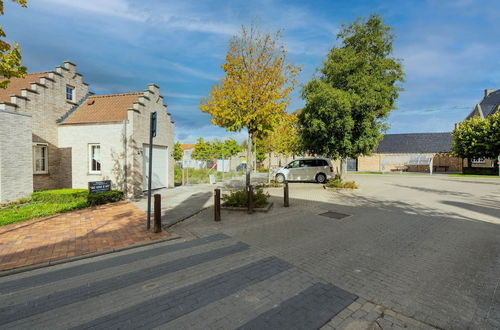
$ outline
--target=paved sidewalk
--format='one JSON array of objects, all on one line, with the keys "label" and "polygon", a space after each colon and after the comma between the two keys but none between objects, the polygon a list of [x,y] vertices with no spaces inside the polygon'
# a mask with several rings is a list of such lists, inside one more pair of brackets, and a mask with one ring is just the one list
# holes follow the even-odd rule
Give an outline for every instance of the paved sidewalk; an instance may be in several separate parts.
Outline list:
[{"label": "paved sidewalk", "polygon": [[4,270],[72,257],[120,247],[140,242],[168,237],[168,233],[164,232],[156,234],[146,231],[145,226],[145,214],[130,202],[121,202],[94,207],[8,225],[0,227],[0,270]]},{"label": "paved sidewalk", "polygon": [[[161,194],[162,218],[162,224],[164,228],[168,227],[184,220],[198,213],[202,210],[213,205],[213,193],[214,189],[219,188],[223,190],[236,189],[243,189],[245,182],[245,177],[242,176],[214,184],[201,184],[181,186],[173,188],[156,190],[152,192],[152,195],[157,194]],[[132,201],[135,205],[145,212],[147,212],[147,194],[143,197]],[[252,173],[252,185],[264,181],[268,178],[266,173]],[[153,212],[154,201],[152,196],[152,207],[151,212]]]}]

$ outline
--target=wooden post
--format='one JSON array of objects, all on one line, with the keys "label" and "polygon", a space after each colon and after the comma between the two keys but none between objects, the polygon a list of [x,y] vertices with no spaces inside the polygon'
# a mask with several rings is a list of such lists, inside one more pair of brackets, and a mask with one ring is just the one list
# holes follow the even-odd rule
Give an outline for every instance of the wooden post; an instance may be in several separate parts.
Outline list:
[{"label": "wooden post", "polygon": [[161,224],[161,195],[159,194],[155,194],[154,197],[154,226],[153,231],[154,233],[158,233],[162,231]]},{"label": "wooden post", "polygon": [[286,180],[284,183],[284,207],[289,207],[289,188],[288,183]]},{"label": "wooden post", "polygon": [[252,214],[253,212],[253,186],[251,185],[248,186],[247,195],[247,205],[248,203],[247,208],[248,206],[247,212],[248,214]]},{"label": "wooden post", "polygon": [[214,221],[219,222],[221,219],[221,214],[220,216],[221,210],[221,196],[220,189],[215,189],[214,192],[215,192],[214,199]]}]

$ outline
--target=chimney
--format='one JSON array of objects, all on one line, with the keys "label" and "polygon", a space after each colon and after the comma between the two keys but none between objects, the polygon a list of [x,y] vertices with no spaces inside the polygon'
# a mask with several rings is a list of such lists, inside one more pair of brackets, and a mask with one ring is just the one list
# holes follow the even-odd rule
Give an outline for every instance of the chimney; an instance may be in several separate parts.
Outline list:
[{"label": "chimney", "polygon": [[494,92],[494,89],[488,88],[489,89],[485,89],[484,92],[484,97],[486,97],[493,92]]}]

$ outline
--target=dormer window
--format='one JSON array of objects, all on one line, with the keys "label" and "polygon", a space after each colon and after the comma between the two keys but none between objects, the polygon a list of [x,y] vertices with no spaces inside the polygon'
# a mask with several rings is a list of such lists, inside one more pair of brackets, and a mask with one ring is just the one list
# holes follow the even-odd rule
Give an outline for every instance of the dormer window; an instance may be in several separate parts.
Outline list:
[{"label": "dormer window", "polygon": [[68,86],[66,86],[66,98],[69,102],[70,101],[74,102],[74,87]]}]

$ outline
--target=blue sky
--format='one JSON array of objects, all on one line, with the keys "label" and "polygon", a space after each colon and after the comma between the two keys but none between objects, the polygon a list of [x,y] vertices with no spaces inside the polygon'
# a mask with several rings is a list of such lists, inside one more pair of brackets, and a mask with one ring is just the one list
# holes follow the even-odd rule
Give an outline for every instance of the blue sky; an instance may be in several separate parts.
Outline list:
[{"label": "blue sky", "polygon": [[[283,37],[290,61],[303,67],[298,84],[305,84],[315,73],[329,50],[336,42],[336,35],[342,24],[375,12],[381,15],[397,36],[394,47],[394,56],[401,59],[407,76],[395,110],[389,117],[390,133],[451,131],[455,122],[463,119],[482,96],[485,88],[500,89],[500,1],[493,0],[339,1],[305,1],[283,0],[224,1],[220,0],[197,1],[77,0],[28,0],[28,8],[24,9],[8,1],[2,22],[9,39],[17,41],[21,46],[24,63],[31,72],[49,70],[67,60],[74,62],[93,92],[100,94],[143,90],[150,81],[160,85],[176,125],[176,138],[186,143],[194,142],[197,137],[214,138],[232,137],[242,140],[244,133],[229,133],[210,124],[210,117],[198,109],[200,99],[205,96],[223,75],[221,68],[230,37],[238,32],[242,23],[247,24],[257,20],[265,32],[283,29]],[[289,111],[295,110],[304,105],[299,96],[300,86],[294,91]]]}]

